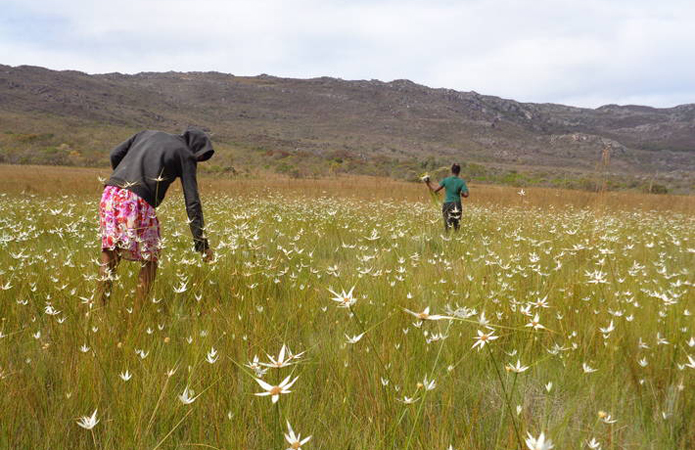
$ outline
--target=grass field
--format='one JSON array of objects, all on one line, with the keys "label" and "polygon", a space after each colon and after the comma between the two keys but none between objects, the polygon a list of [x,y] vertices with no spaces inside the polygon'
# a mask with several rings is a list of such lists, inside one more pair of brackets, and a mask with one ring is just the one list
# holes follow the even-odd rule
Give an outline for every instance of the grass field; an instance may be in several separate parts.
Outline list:
[{"label": "grass field", "polygon": [[[328,180],[201,180],[204,211],[216,261],[205,265],[193,251],[180,193],[172,192],[158,212],[162,224],[163,250],[159,273],[150,301],[133,314],[137,264],[124,262],[119,268],[114,291],[106,307],[93,300],[99,250],[97,211],[99,170],[0,166],[0,386],[0,449],[298,449],[284,438],[289,423],[308,449],[545,449],[549,438],[556,449],[642,449],[687,450],[695,448],[695,348],[693,274],[695,263],[695,203],[692,197],[583,192],[472,186],[459,234],[443,235],[440,213],[421,185],[357,177]],[[262,383],[275,387],[288,377],[293,386],[273,404]],[[78,420],[95,412],[96,426],[78,426]]]}]

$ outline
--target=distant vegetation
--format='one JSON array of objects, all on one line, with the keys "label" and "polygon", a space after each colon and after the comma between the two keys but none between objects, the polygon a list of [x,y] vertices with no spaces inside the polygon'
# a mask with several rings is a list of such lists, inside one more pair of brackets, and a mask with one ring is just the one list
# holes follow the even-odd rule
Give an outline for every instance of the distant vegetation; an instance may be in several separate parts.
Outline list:
[{"label": "distant vegetation", "polygon": [[[303,80],[278,78],[269,76],[241,77],[217,73],[161,73],[88,75],[72,71],[57,72],[35,67],[0,67],[0,163],[106,167],[110,148],[144,127],[179,133],[189,123],[210,129],[219,152],[213,161],[202,169],[222,177],[252,177],[271,172],[299,179],[348,173],[414,180],[424,171],[436,171],[456,161],[464,165],[463,176],[472,181],[519,186],[550,186],[589,190],[621,190],[686,193],[695,191],[695,104],[666,109],[610,105],[593,110],[558,105],[521,103],[470,92],[426,88],[403,79],[388,83],[377,81],[347,81],[330,78]],[[610,154],[608,164],[603,163],[604,150]]]},{"label": "distant vegetation", "polygon": [[[340,153],[323,156],[302,152],[277,151],[254,148],[235,159],[236,150],[224,144],[217,144],[224,150],[208,163],[201,165],[201,173],[224,178],[252,178],[264,173],[274,173],[292,178],[316,178],[344,174],[353,174],[386,177],[408,181],[417,181],[421,173],[428,172],[441,177],[446,176],[451,159],[432,157],[395,160],[379,156],[367,160]],[[635,190],[660,194],[668,193],[670,189],[666,185],[626,174],[614,174],[602,176],[597,172],[568,172],[549,169],[535,169],[527,167],[517,169],[502,165],[460,162],[464,179],[474,182],[508,185],[518,187],[542,186],[593,191],[599,191],[604,181],[608,190]],[[79,142],[90,140],[95,141],[104,131],[81,130],[80,134],[68,140],[74,144],[63,142],[63,136],[52,133],[35,134],[6,131],[0,138],[0,163],[11,164],[53,165],[83,167],[108,167],[108,147],[104,148],[99,142],[96,149],[86,149]]]}]

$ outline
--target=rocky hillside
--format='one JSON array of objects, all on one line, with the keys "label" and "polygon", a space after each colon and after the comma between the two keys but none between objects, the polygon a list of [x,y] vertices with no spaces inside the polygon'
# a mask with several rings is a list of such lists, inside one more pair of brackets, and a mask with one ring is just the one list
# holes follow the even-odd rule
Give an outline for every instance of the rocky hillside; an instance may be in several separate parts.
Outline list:
[{"label": "rocky hillside", "polygon": [[593,110],[553,104],[525,103],[469,92],[430,88],[407,81],[348,81],[334,78],[292,79],[268,76],[242,77],[218,73],[157,73],[89,75],[73,71],[54,71],[37,67],[0,65],[0,161],[15,163],[45,163],[91,165],[105,164],[109,148],[143,127],[179,131],[188,124],[200,125],[213,133],[221,154],[211,169],[230,172],[269,170],[300,176],[319,175],[334,172],[353,172],[411,178],[421,171],[436,169],[452,160],[464,162],[468,178],[524,184],[558,184],[587,187],[603,176],[616,187],[634,187],[656,182],[681,193],[692,190],[695,177],[695,104],[663,109],[640,106],[607,105]]}]

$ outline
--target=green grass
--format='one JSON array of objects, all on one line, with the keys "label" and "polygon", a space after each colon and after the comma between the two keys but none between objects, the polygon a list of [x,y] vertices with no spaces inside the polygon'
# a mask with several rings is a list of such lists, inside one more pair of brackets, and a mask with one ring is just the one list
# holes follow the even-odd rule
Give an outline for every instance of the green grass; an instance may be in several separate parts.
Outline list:
[{"label": "green grass", "polygon": [[[37,449],[197,449],[286,449],[282,436],[287,419],[302,436],[313,436],[304,449],[519,449],[519,440],[545,432],[558,449],[582,449],[594,437],[604,449],[689,449],[695,446],[693,386],[695,370],[685,365],[693,349],[693,283],[695,217],[685,214],[635,210],[607,212],[569,208],[506,207],[478,205],[465,208],[461,233],[442,236],[440,213],[432,204],[285,195],[278,191],[261,196],[208,195],[204,198],[207,223],[218,260],[206,266],[193,251],[181,197],[172,197],[159,210],[165,247],[152,299],[138,316],[131,314],[138,265],[123,262],[107,308],[89,300],[96,282],[98,249],[97,198],[77,195],[43,197],[14,194],[0,197],[0,302],[2,310],[0,349],[0,448]],[[257,354],[262,363],[284,345],[303,356],[289,367],[269,370],[264,379],[272,385],[289,375],[299,377],[290,394],[282,395],[276,408],[262,392],[246,365]],[[482,312],[498,338],[481,350],[472,349]],[[357,301],[351,310],[338,308],[329,291],[353,288]],[[455,320],[417,322],[404,308],[420,312],[429,305],[431,314],[455,316]],[[97,410],[98,423],[90,432],[78,426],[76,420]],[[201,396],[186,406],[177,398],[187,386]],[[518,359],[530,369],[518,375],[504,368]],[[544,329],[525,327],[537,312]],[[214,365],[205,360],[212,346],[220,353]],[[599,410],[618,420],[610,425],[599,420]],[[348,344],[345,336],[367,333],[357,344]],[[423,389],[424,378],[437,381],[433,390]],[[133,376],[125,383],[118,375],[127,368]],[[606,335],[599,330],[612,321],[615,329]],[[601,272],[601,283],[590,283],[595,271]],[[405,396],[417,399],[409,405],[402,402]],[[584,373],[584,362],[597,372]],[[46,313],[48,303],[60,314]],[[173,292],[184,283],[186,292]],[[143,360],[135,350],[148,352]]]}]

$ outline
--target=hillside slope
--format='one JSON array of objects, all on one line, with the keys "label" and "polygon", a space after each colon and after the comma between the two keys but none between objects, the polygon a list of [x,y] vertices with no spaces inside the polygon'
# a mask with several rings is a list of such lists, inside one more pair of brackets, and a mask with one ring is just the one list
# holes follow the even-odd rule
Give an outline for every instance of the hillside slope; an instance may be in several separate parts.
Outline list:
[{"label": "hillside slope", "polygon": [[[680,192],[690,191],[695,177],[695,104],[663,109],[640,106],[607,105],[593,110],[553,104],[522,103],[476,93],[430,88],[407,81],[348,81],[334,78],[292,79],[268,76],[242,77],[218,73],[157,73],[89,75],[73,71],[56,71],[30,66],[13,67],[0,65],[0,162],[105,165],[108,150],[137,129],[154,128],[177,132],[190,123],[210,129],[220,151],[215,170],[260,168],[302,176],[336,172],[350,172],[411,178],[421,171],[436,169],[454,159],[466,163],[467,177],[519,183],[573,183],[595,179],[598,166],[616,186],[633,187],[654,179]],[[607,168],[601,163],[606,147],[611,155]]]}]

